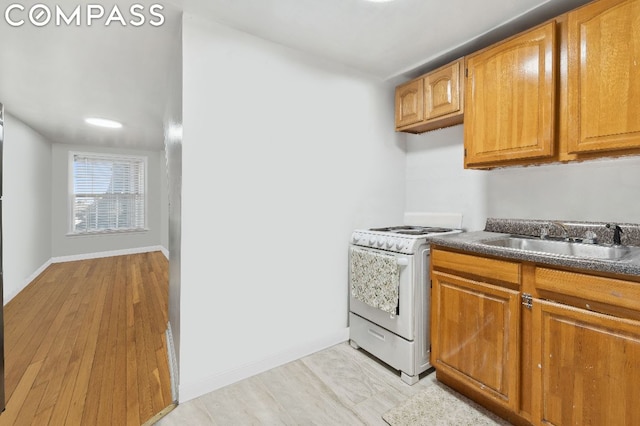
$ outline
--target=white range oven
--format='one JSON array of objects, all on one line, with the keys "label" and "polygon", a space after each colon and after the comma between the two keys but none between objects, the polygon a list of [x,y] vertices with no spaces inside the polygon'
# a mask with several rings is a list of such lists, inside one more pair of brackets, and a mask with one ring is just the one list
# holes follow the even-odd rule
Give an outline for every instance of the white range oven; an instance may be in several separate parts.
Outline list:
[{"label": "white range oven", "polygon": [[[436,234],[459,233],[461,229],[423,226],[392,226],[392,227],[357,230],[352,233],[349,251],[349,282],[350,296],[349,311],[350,345],[357,349],[361,348],[400,372],[403,382],[412,385],[418,381],[418,375],[431,367],[429,360],[430,352],[430,306],[429,247],[427,236]],[[461,217],[457,223],[460,227]]]}]

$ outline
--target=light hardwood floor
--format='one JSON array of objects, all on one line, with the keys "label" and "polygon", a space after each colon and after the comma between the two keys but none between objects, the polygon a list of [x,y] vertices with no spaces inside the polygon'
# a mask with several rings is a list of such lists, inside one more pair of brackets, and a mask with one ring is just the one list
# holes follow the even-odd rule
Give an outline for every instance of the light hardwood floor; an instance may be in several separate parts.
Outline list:
[{"label": "light hardwood floor", "polygon": [[265,372],[182,404],[158,422],[156,426],[241,425],[388,425],[381,417],[383,413],[416,394],[435,384],[435,374],[423,375],[417,384],[410,386],[401,381],[399,373],[373,359],[361,350],[356,350],[344,343]]},{"label": "light hardwood floor", "polygon": [[142,425],[172,403],[166,344],[164,335],[167,323],[168,283],[168,262],[161,252],[139,254],[53,264],[5,306],[5,376],[7,409],[0,416],[0,425]]}]

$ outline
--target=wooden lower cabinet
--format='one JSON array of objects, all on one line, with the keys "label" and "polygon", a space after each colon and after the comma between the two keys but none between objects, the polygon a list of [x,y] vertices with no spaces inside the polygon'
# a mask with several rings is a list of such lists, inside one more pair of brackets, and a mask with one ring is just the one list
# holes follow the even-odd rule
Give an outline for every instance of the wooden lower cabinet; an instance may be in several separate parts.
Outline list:
[{"label": "wooden lower cabinet", "polygon": [[506,260],[432,246],[431,259],[431,338],[432,346],[431,359],[438,379],[516,425],[549,425],[640,426],[640,277],[564,269],[532,263]]},{"label": "wooden lower cabinet", "polygon": [[465,382],[491,399],[500,406],[515,410],[518,404],[519,346],[518,332],[520,303],[518,291],[476,281],[444,273],[434,272],[432,276],[432,310],[435,318],[432,345],[436,369]]},{"label": "wooden lower cabinet", "polygon": [[533,339],[534,343],[533,362],[534,369],[532,410],[534,424],[549,425],[587,425],[628,426],[640,424],[640,322],[597,313],[552,302],[534,299],[533,306]]}]

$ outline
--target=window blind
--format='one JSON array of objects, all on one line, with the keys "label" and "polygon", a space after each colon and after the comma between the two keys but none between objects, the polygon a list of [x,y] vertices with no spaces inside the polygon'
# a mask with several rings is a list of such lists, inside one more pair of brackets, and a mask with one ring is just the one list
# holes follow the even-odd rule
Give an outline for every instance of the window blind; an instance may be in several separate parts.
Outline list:
[{"label": "window blind", "polygon": [[123,156],[105,156],[81,153],[73,153],[73,186],[72,233],[83,233],[134,230],[140,230],[145,228],[145,216],[146,161],[145,157]]}]

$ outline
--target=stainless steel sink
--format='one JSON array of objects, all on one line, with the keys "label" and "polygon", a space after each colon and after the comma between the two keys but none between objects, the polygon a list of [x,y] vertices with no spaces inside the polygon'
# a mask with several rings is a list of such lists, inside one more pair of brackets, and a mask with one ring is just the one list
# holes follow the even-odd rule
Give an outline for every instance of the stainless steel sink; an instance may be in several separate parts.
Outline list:
[{"label": "stainless steel sink", "polygon": [[600,245],[561,241],[545,240],[516,236],[508,236],[484,241],[481,243],[493,246],[509,248],[527,251],[547,254],[604,260],[619,260],[636,252],[640,253],[640,249],[633,247]]}]

